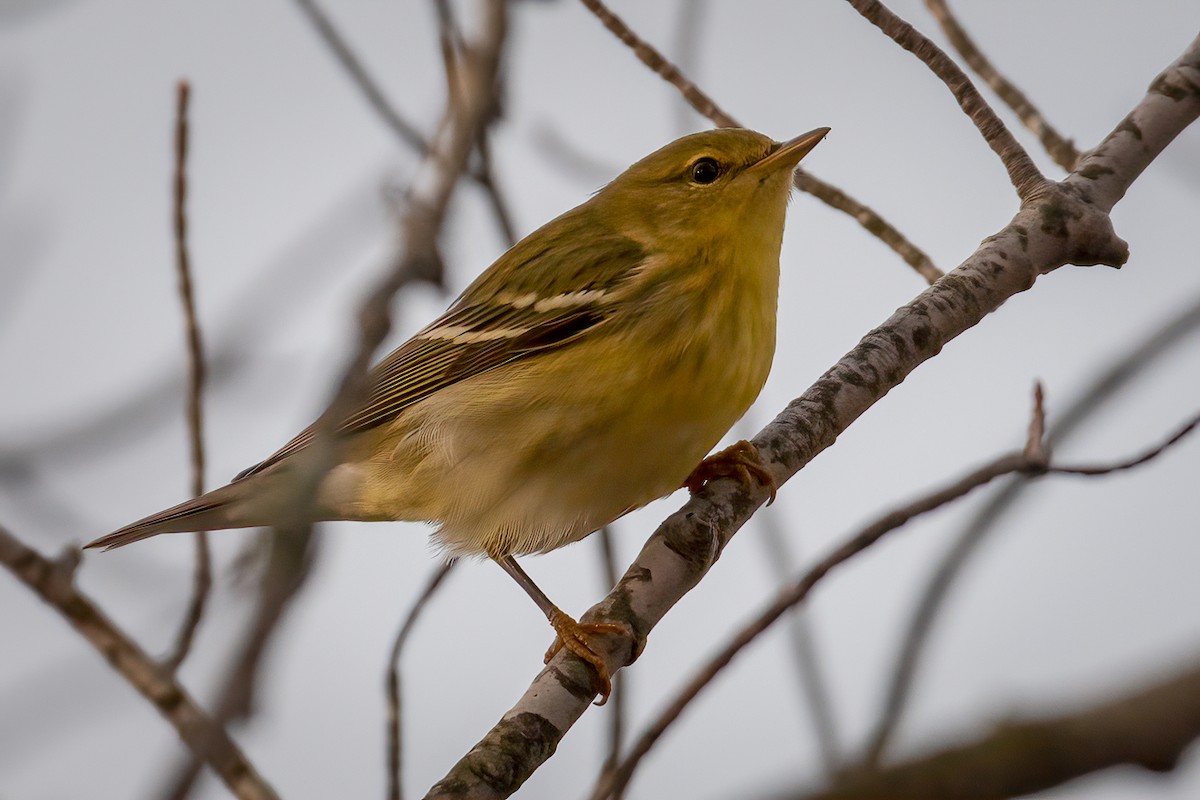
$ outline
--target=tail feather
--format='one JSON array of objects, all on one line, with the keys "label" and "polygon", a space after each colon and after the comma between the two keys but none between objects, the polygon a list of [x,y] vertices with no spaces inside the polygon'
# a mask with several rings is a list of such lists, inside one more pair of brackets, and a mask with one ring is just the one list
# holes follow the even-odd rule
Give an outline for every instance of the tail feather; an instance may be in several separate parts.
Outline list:
[{"label": "tail feather", "polygon": [[107,550],[124,546],[161,533],[184,532],[254,526],[261,523],[245,519],[235,519],[230,513],[235,505],[243,505],[237,502],[242,493],[232,485],[228,485],[139,520],[87,544],[84,548],[103,548]]}]

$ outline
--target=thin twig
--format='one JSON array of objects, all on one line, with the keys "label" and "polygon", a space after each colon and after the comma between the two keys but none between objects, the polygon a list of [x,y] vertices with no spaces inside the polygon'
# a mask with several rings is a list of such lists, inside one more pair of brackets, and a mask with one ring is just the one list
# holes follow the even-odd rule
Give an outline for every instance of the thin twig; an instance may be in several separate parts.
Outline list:
[{"label": "thin twig", "polygon": [[[256,600],[251,620],[218,684],[212,715],[219,725],[246,720],[253,714],[260,683],[259,676],[263,659],[288,609],[306,583],[316,556],[318,538],[310,531],[281,531],[266,528],[259,534],[259,542],[251,545],[262,559]],[[157,796],[170,800],[186,800],[204,764],[194,758],[188,758],[173,768]]]},{"label": "thin twig", "polygon": [[[789,615],[787,629],[791,642],[791,652],[796,663],[800,686],[807,712],[804,716],[810,720],[817,743],[823,773],[831,778],[839,771],[843,759],[837,722],[832,704],[833,694],[826,680],[814,633],[810,609],[797,606]],[[758,528],[754,534],[761,541],[776,587],[789,586],[794,574],[796,560],[789,551],[789,539],[782,525],[778,513],[757,516]]]},{"label": "thin twig", "polygon": [[909,240],[895,227],[871,208],[863,204],[839,188],[820,179],[802,169],[797,169],[794,176],[794,183],[797,188],[812,195],[826,204],[850,216],[871,234],[880,240],[897,254],[930,285],[945,275],[925,252]]},{"label": "thin twig", "polygon": [[68,550],[61,559],[51,561],[23,544],[0,525],[0,561],[18,579],[59,612],[110,664],[136,690],[176,729],[181,739],[196,757],[210,766],[233,795],[241,800],[277,800],[276,794],[236,745],[223,727],[206,714],[176,680],[124,633],[74,585],[74,572],[79,560],[79,550]]},{"label": "thin twig", "polygon": [[1080,154],[1072,141],[1062,136],[1044,117],[1025,94],[999,72],[983,53],[952,12],[945,0],[926,0],[926,5],[955,49],[967,63],[1009,107],[1027,128],[1038,137],[1046,151],[1058,165],[1068,172],[1074,170]]},{"label": "thin twig", "polygon": [[[1012,478],[999,489],[975,515],[937,564],[920,595],[908,623],[892,668],[877,721],[861,760],[864,767],[874,767],[880,762],[907,707],[926,643],[958,577],[990,533],[998,529],[998,523],[1017,503],[1032,483],[1026,476]],[[1200,328],[1200,298],[1196,298],[1189,306],[1102,371],[1080,395],[1060,414],[1045,436],[1050,447],[1060,446],[1071,439],[1084,424],[1114,399],[1122,388],[1129,385]]]},{"label": "thin twig", "polygon": [[[402,143],[414,149],[423,159],[429,156],[431,144],[414,126],[405,119],[385,95],[380,85],[372,76],[348,42],[315,0],[296,0],[302,11],[366,99],[369,105]],[[479,164],[466,173],[485,190],[495,219],[503,237],[510,246],[515,243],[514,227],[511,221],[512,215],[498,185],[487,158],[481,154]],[[450,9],[443,4],[437,4],[439,16]],[[456,41],[461,44],[462,39],[460,34]]]},{"label": "thin twig", "polygon": [[428,151],[429,146],[422,134],[399,113],[386,97],[381,88],[366,69],[353,49],[333,24],[331,20],[315,0],[295,0],[320,36],[358,87],[371,107],[399,139],[423,154]]},{"label": "thin twig", "polygon": [[[186,208],[187,188],[187,159],[189,139],[188,107],[191,89],[187,81],[180,81],[177,87],[177,104],[174,140],[175,162],[173,193],[173,225],[179,293],[184,313],[189,369],[189,389],[187,403],[187,416],[192,468],[191,487],[193,497],[204,493],[205,477],[205,457],[202,400],[205,377],[205,359],[191,276]],[[195,561],[191,599],[171,654],[164,662],[169,670],[176,671],[189,653],[206,606],[212,583],[211,558],[207,532],[199,531],[194,533]]]},{"label": "thin twig", "polygon": [[[1200,414],[1161,445],[1136,458],[1103,467],[1048,467],[1041,459],[1042,448],[1029,448],[1036,454],[1032,459],[1024,452],[1003,456],[948,486],[933,492],[901,508],[889,512],[861,531],[820,561],[732,638],[727,645],[705,664],[651,725],[642,734],[618,767],[610,773],[610,783],[597,788],[591,800],[598,800],[618,796],[643,758],[690,703],[742,650],[765,631],[789,609],[805,600],[815,586],[835,567],[845,562],[914,518],[939,508],[1004,475],[1022,473],[1036,476],[1051,474],[1102,475],[1139,466],[1153,460],[1182,439],[1200,424]],[[1040,428],[1041,394],[1039,385],[1036,394],[1033,428]]]},{"label": "thin twig", "polygon": [[[716,102],[651,45],[636,34],[600,0],[580,0],[592,13],[650,69],[677,89],[688,103],[698,112],[719,127],[742,127],[737,120],[718,106]],[[796,171],[795,186],[830,206],[850,215],[871,234],[879,238],[899,255],[930,283],[938,279],[942,274],[925,253],[909,241],[893,226],[867,206],[853,199],[843,191],[817,178],[803,169]]]},{"label": "thin twig", "polygon": [[979,93],[964,72],[935,44],[877,0],[847,0],[859,13],[904,49],[914,54],[949,88],[962,109],[975,125],[991,148],[1000,158],[1019,197],[1025,202],[1046,185],[1047,181],[1027,153]]},{"label": "thin twig", "polygon": [[[702,29],[709,15],[710,6],[706,0],[690,0],[690,2],[679,4],[673,49],[676,55],[676,61],[680,72],[695,74],[702,40]],[[690,106],[685,102],[674,106],[677,112],[676,123],[680,135],[689,132],[696,122],[689,112]]]},{"label": "thin twig", "polygon": [[1050,467],[1048,471],[1055,474],[1065,474],[1085,476],[1095,476],[1106,475],[1135,468],[1155,459],[1172,446],[1192,432],[1200,423],[1200,413],[1185,424],[1175,433],[1160,444],[1139,455],[1126,461],[1105,465],[1061,467]]},{"label": "thin twig", "polygon": [[386,682],[387,700],[387,712],[388,794],[389,800],[403,800],[402,766],[403,762],[402,716],[402,699],[399,663],[405,644],[418,619],[425,607],[458,561],[447,561],[434,572],[422,593],[417,598],[404,620],[395,638],[389,656]]}]

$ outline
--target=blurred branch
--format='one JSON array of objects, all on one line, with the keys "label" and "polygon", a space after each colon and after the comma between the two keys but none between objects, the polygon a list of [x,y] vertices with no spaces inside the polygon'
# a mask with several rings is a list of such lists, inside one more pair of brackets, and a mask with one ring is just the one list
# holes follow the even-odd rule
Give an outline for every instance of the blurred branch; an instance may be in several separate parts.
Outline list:
[{"label": "blurred branch", "polygon": [[[1005,515],[1025,494],[1031,483],[1027,477],[1016,477],[1001,487],[975,515],[936,566],[918,600],[901,642],[876,725],[861,762],[869,768],[879,763],[901,719],[910,698],[921,657],[935,623],[955,582],[972,556]],[[1200,297],[1196,297],[1190,305],[1100,373],[1082,393],[1059,415],[1047,434],[1048,446],[1055,448],[1070,440],[1083,425],[1117,396],[1120,390],[1141,376],[1188,337],[1200,329]]]},{"label": "blurred branch", "polygon": [[363,302],[358,315],[358,341],[330,405],[313,427],[313,437],[306,446],[312,456],[302,470],[297,471],[291,489],[298,501],[289,510],[289,519],[281,521],[281,527],[291,530],[307,529],[311,524],[312,503],[318,484],[333,463],[338,428],[364,401],[370,389],[369,367],[375,351],[391,329],[390,303],[395,294],[406,284],[419,279],[441,284],[440,256],[436,244],[455,188],[466,169],[469,157],[494,105],[494,92],[507,25],[506,8],[504,0],[484,0],[481,4],[480,34],[465,46],[459,67],[461,89],[450,92],[438,131],[407,192],[402,226],[404,231],[404,251]]},{"label": "blurred branch", "polygon": [[399,113],[386,97],[381,88],[368,72],[355,52],[315,0],[294,0],[319,35],[357,86],[371,107],[401,141],[423,154],[428,151],[428,144],[421,133]]},{"label": "blurred branch", "polygon": [[978,800],[995,800],[1031,794],[1063,784],[1072,779],[1115,766],[1134,765],[1159,773],[1173,770],[1186,749],[1200,736],[1200,664],[1161,683],[1071,714],[1002,724],[980,739],[879,770],[849,775],[825,792],[792,795],[807,800],[893,799],[934,800],[969,797]]},{"label": "blurred branch", "polygon": [[955,49],[967,63],[1017,115],[1026,128],[1037,135],[1043,146],[1056,163],[1069,173],[1075,168],[1079,154],[1073,143],[1061,135],[1044,117],[1024,93],[1000,73],[987,58],[959,22],[945,0],[926,0],[926,6],[937,21]]},{"label": "blurred branch", "polygon": [[[590,11],[651,70],[676,88],[692,107],[719,127],[742,127],[738,121],[718,106],[714,100],[683,75],[681,71],[652,46],[638,36],[600,0],[580,0]],[[817,178],[803,169],[797,169],[794,183],[800,190],[810,194],[830,206],[851,216],[870,233],[879,238],[899,255],[930,283],[938,279],[942,274],[925,253],[910,242],[894,227],[873,210],[850,197],[847,193]]]},{"label": "blurred branch", "polygon": [[[817,743],[823,770],[830,777],[837,773],[842,761],[838,730],[832,704],[833,694],[825,679],[808,608],[795,607],[789,615],[787,628],[791,644],[791,652],[797,668],[800,688],[807,706],[808,714]],[[777,513],[758,516],[758,537],[762,543],[769,567],[778,588],[790,585],[795,560],[789,551],[787,538]]]},{"label": "blurred branch", "polygon": [[[173,225],[179,293],[184,313],[189,370],[189,389],[187,401],[187,417],[192,467],[192,496],[200,496],[205,490],[205,456],[202,399],[205,377],[205,363],[202,339],[195,303],[191,274],[187,234],[186,199],[187,195],[188,111],[190,87],[187,81],[180,81],[177,87],[177,103],[175,133],[175,167],[173,201]],[[177,670],[188,654],[204,612],[212,583],[211,558],[206,531],[194,533],[195,564],[191,599],[171,654],[165,661],[165,666],[172,671]]]},{"label": "blurred branch", "polygon": [[[606,775],[615,767],[619,759],[624,734],[626,710],[626,700],[624,688],[627,676],[622,672],[613,677],[613,689],[609,698],[607,715],[609,723],[605,758],[602,763],[598,780],[605,780]],[[599,540],[605,592],[609,591],[617,584],[618,578],[616,555],[611,525],[605,525],[594,536]]]},{"label": "blurred branch", "polygon": [[454,567],[457,561],[448,561],[437,568],[423,591],[417,598],[398,631],[389,655],[386,684],[388,706],[387,748],[388,756],[388,800],[403,800],[402,766],[403,760],[402,715],[402,699],[399,661],[408,638],[422,612]]},{"label": "blurred branch", "polygon": [[[315,0],[295,0],[301,9],[366,99],[369,105],[402,143],[417,151],[424,159],[429,157],[432,144],[398,112],[387,98],[378,82],[369,73],[353,49]],[[479,136],[480,157],[476,166],[467,173],[484,190],[501,234],[509,246],[515,244],[516,238],[510,210],[498,187],[484,140],[486,135],[481,128]],[[438,1],[434,6],[438,12],[443,54],[448,69],[452,69],[453,53],[464,41],[453,22],[449,6]]]},{"label": "blurred branch", "polygon": [[1011,182],[1022,201],[1027,201],[1048,183],[1032,160],[955,62],[931,41],[877,0],[849,0],[850,4],[864,17],[900,46],[920,59],[950,90],[967,116],[971,119],[993,151],[999,156],[1007,171]]},{"label": "blurred branch", "polygon": [[85,596],[74,585],[74,573],[79,561],[79,550],[70,549],[58,561],[51,561],[24,545],[0,526],[0,560],[13,575],[58,611],[110,664],[131,685],[175,727],[181,739],[196,757],[211,767],[234,796],[243,800],[277,800],[277,796],[220,725],[205,713],[174,678],[122,632]]},{"label": "blurred branch", "polygon": [[[674,49],[679,72],[695,74],[700,50],[702,28],[709,15],[710,6],[707,0],[691,0],[678,5]],[[690,106],[685,102],[674,104],[677,112],[676,123],[680,136],[689,132],[696,122],[689,113]]]},{"label": "blurred branch", "polygon": [[[261,558],[258,593],[252,619],[233,657],[218,682],[217,698],[214,703],[213,718],[221,725],[246,720],[254,713],[261,666],[269,645],[278,631],[287,610],[307,581],[317,552],[317,539],[309,530],[302,536],[265,528],[259,535],[259,542],[252,544],[248,552]],[[188,759],[173,768],[159,796],[173,800],[181,800],[189,796],[203,764],[195,759]]]},{"label": "blurred branch", "polygon": [[[375,234],[375,227],[369,221],[378,201],[359,185],[339,198],[315,220],[304,222],[294,242],[281,250],[223,313],[224,322],[213,325],[207,350],[206,385],[211,388],[229,383],[252,365],[256,371],[263,369],[262,361],[246,358],[246,342],[262,340],[279,329],[288,314],[294,315],[303,308],[298,296],[319,291],[321,271],[350,257],[350,243]],[[132,437],[146,434],[151,425],[162,425],[174,420],[173,410],[177,394],[175,379],[163,368],[152,368],[146,381],[134,392],[106,404],[101,398],[89,398],[90,415],[77,419],[62,419],[44,424],[25,441],[10,443],[0,453],[0,480],[32,471],[31,462],[54,459],[78,461],[111,454],[111,447],[126,446]],[[372,175],[372,188],[378,182]]]}]

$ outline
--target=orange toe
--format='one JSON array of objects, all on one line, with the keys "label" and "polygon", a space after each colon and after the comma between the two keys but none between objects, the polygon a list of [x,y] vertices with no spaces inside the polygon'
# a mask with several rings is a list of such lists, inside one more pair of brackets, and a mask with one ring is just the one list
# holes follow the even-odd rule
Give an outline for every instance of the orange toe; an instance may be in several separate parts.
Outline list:
[{"label": "orange toe", "polygon": [[598,691],[600,698],[596,705],[605,705],[612,690],[611,678],[607,665],[592,640],[596,636],[609,634],[635,639],[633,630],[628,624],[607,622],[595,623],[581,623],[555,608],[556,613],[550,616],[550,622],[557,635],[555,640],[545,655],[547,664],[563,647],[593,667],[597,674],[599,683]]},{"label": "orange toe", "polygon": [[683,484],[691,494],[696,495],[708,482],[721,478],[732,477],[748,487],[755,481],[768,488],[770,492],[769,505],[775,501],[778,487],[773,476],[763,463],[757,447],[749,441],[742,440],[721,451],[707,457],[692,472]]}]

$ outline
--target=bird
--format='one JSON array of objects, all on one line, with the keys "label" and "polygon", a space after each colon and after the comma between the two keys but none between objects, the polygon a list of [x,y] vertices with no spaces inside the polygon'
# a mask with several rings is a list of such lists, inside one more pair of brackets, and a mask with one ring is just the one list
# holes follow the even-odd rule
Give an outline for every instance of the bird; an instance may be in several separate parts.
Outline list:
[{"label": "bird", "polygon": [[512,576],[547,617],[557,635],[545,661],[564,646],[594,668],[600,705],[611,692],[611,677],[594,639],[610,634],[634,638],[627,624],[580,623],[557,607],[527,575],[515,557],[551,551],[583,538],[625,514],[686,486],[693,493],[720,476],[776,486],[753,445],[747,441],[707,456],[754,402],[767,378],[775,353],[781,242],[794,173],[799,163],[830,131],[822,127],[781,143],[749,129],[722,128],[685,135],[636,162],[585,201],[526,236],[477,277],[444,313],[371,368],[365,403],[332,426],[332,454],[311,446],[318,435],[317,422],[226,485],[132,523],[86,545],[113,549],[162,533],[279,525],[296,503],[295,478],[318,464],[327,469],[309,500],[312,520],[425,521],[437,526],[431,536],[447,557],[486,556]]}]

